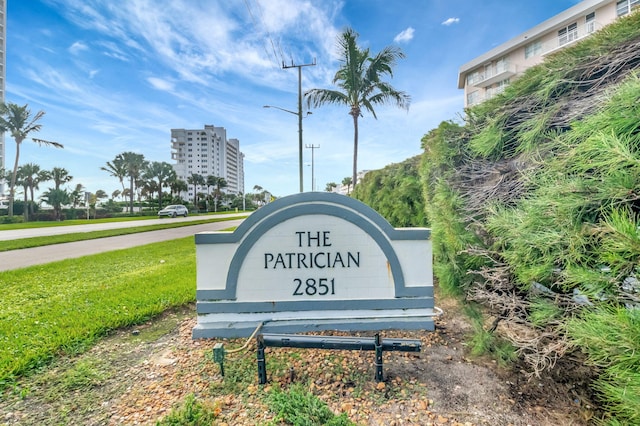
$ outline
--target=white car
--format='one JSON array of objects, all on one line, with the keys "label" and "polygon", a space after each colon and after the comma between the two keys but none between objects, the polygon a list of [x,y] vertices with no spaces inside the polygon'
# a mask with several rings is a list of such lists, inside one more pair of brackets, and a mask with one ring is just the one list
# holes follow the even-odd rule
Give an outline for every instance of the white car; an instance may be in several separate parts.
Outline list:
[{"label": "white car", "polygon": [[178,216],[182,216],[187,217],[188,213],[188,209],[183,205],[169,205],[164,208],[158,212],[158,217],[167,216],[174,218]]}]

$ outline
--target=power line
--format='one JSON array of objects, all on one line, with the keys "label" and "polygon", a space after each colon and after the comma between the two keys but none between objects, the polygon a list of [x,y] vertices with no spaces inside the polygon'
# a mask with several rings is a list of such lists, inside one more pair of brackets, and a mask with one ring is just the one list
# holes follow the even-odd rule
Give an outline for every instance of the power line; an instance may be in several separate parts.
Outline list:
[{"label": "power line", "polygon": [[[269,32],[264,24],[261,27],[257,21],[252,11],[248,0],[244,0],[245,5],[253,23],[257,31],[262,29],[266,33],[269,40],[271,44],[273,51],[273,57],[270,53],[267,46],[263,44],[263,47],[268,58],[272,60],[277,67],[278,65],[278,56],[275,50],[275,47],[271,36]],[[260,12],[259,5],[256,0],[257,6]]]},{"label": "power line", "polygon": [[[262,23],[266,33],[269,40],[275,57],[277,58],[277,54],[273,40],[269,31],[264,24],[264,20],[263,16],[262,9],[260,6],[259,0],[255,0],[258,10],[260,17],[260,19]],[[283,59],[283,57],[280,58]]]}]

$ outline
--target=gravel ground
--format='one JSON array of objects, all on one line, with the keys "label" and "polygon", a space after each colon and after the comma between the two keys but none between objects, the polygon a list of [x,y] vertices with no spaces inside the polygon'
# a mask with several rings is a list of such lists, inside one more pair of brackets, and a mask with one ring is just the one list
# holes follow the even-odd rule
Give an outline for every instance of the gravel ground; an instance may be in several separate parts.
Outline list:
[{"label": "gravel ground", "polygon": [[[545,379],[534,379],[518,371],[505,369],[488,360],[468,357],[463,339],[470,326],[452,307],[445,308],[445,315],[437,321],[436,332],[388,332],[389,337],[420,339],[424,345],[420,354],[385,352],[384,367],[385,381],[377,384],[374,379],[374,352],[313,350],[309,349],[267,348],[267,359],[277,366],[268,366],[269,384],[262,386],[257,384],[257,373],[237,379],[240,387],[230,392],[235,363],[255,363],[255,346],[226,360],[227,374],[223,378],[219,366],[211,360],[211,352],[216,340],[191,340],[191,331],[195,323],[194,306],[171,312],[136,329],[121,330],[106,338],[82,356],[57,360],[37,374],[23,380],[0,399],[0,425],[151,425],[183,403],[189,394],[216,407],[218,425],[252,425],[268,423],[275,415],[265,404],[265,395],[275,386],[286,388],[292,381],[310,384],[308,388],[336,413],[345,412],[352,421],[360,425],[587,425],[590,414],[589,406],[578,397],[572,385]],[[226,349],[244,345],[243,340],[224,341]]]}]

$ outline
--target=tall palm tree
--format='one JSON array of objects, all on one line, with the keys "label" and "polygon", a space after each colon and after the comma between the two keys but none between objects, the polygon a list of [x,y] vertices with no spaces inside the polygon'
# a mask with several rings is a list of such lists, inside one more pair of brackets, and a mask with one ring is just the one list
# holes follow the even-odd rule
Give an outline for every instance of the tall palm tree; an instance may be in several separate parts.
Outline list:
[{"label": "tall palm tree", "polygon": [[209,175],[206,180],[207,190],[210,186],[214,187],[214,211],[218,212],[217,211],[217,205],[218,201],[223,194],[222,189],[228,186],[227,180],[222,177],[212,176],[214,175]]},{"label": "tall palm tree", "polygon": [[398,59],[404,58],[404,54],[400,48],[391,46],[386,47],[372,58],[368,49],[361,49],[357,44],[359,34],[350,28],[346,28],[338,39],[338,46],[341,65],[334,77],[332,83],[338,86],[338,90],[322,89],[311,89],[304,94],[308,107],[317,107],[327,104],[336,104],[349,106],[349,113],[352,117],[354,128],[352,185],[357,185],[358,129],[358,120],[364,109],[371,113],[373,117],[377,119],[374,106],[393,103],[400,108],[409,110],[410,96],[404,92],[396,90],[388,83],[381,80],[386,76],[393,77],[393,69]]},{"label": "tall palm tree", "polygon": [[353,178],[351,177],[346,177],[341,181],[342,185],[347,187],[347,195],[351,194],[350,193],[350,189],[352,185],[353,181]]},{"label": "tall palm tree", "polygon": [[83,200],[84,202],[85,192],[85,187],[80,183],[78,183],[73,191],[70,193],[71,203],[74,209],[78,207]]},{"label": "tall palm tree", "polygon": [[176,198],[181,194],[179,193],[184,192],[188,191],[188,183],[181,179],[179,179],[176,174],[175,178],[171,178],[168,182],[168,184],[171,190],[172,198],[176,197]]},{"label": "tall palm tree", "polygon": [[[25,221],[28,221],[29,214],[33,215],[35,212],[34,206],[35,202],[34,197],[34,191],[39,188],[39,182],[49,180],[49,174],[45,171],[40,169],[40,166],[34,163],[26,163],[18,168],[16,183],[18,185],[22,185],[24,189],[24,215]],[[30,193],[31,203],[27,200]]]},{"label": "tall palm tree", "polygon": [[[13,217],[13,203],[17,172],[19,163],[20,147],[22,142],[33,132],[39,132],[42,125],[37,123],[44,115],[45,111],[39,111],[32,117],[31,112],[28,108],[28,104],[22,106],[12,103],[2,103],[0,106],[0,132],[10,132],[16,144],[16,152],[13,170],[9,188],[9,201],[8,216]],[[57,142],[43,140],[35,138],[30,139],[40,145],[46,145],[58,148],[63,148],[63,145]]]},{"label": "tall palm tree", "polygon": [[122,188],[123,193],[125,189],[124,183],[124,179],[127,175],[127,171],[124,163],[124,159],[122,158],[121,154],[117,155],[112,162],[107,162],[105,166],[101,167],[100,169],[107,172],[112,176],[118,178]]},{"label": "tall palm tree", "polygon": [[60,189],[60,186],[73,180],[73,176],[69,175],[69,172],[64,168],[58,167],[54,167],[50,173],[50,179],[54,181],[55,189]]},{"label": "tall palm tree", "polygon": [[206,184],[206,180],[204,176],[200,175],[201,174],[192,173],[192,175],[187,178],[187,180],[188,184],[193,185],[194,189],[194,204],[197,211],[198,209],[198,194],[197,190],[198,186],[203,186]]},{"label": "tall palm tree", "polygon": [[118,162],[122,162],[126,171],[126,177],[128,177],[130,182],[129,188],[130,206],[130,212],[133,213],[134,196],[135,194],[134,187],[134,183],[141,181],[143,170],[147,167],[147,162],[144,158],[144,154],[139,154],[132,152],[123,152],[117,156]]},{"label": "tall palm tree", "polygon": [[177,175],[172,165],[166,162],[160,162],[154,161],[149,163],[144,172],[144,177],[148,180],[153,181],[158,185],[154,185],[154,189],[158,192],[158,208],[162,210],[162,189],[166,184],[174,179]]}]

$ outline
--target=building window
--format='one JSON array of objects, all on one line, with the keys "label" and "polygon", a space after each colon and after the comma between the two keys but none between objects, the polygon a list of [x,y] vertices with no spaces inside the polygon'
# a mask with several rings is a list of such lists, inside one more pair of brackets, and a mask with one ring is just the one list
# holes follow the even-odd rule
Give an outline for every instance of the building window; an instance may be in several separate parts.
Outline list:
[{"label": "building window", "polygon": [[574,23],[558,31],[558,37],[560,46],[564,45],[578,39],[577,23]]},{"label": "building window", "polygon": [[527,59],[531,57],[540,55],[542,51],[542,43],[539,41],[535,41],[525,46],[525,59]]},{"label": "building window", "polygon": [[509,61],[508,57],[503,57],[496,61],[495,67],[495,71],[493,75],[497,75],[504,72],[508,71],[509,67]]},{"label": "building window", "polygon": [[467,94],[467,105],[471,106],[476,104],[480,102],[480,92],[477,90]]},{"label": "building window", "polygon": [[586,24],[586,30],[587,34],[589,34],[595,32],[595,12],[593,12],[587,15],[586,16],[586,20],[585,18]]},{"label": "building window", "polygon": [[467,75],[467,85],[472,86],[481,81],[482,80],[482,76],[480,72],[476,71],[472,73]]},{"label": "building window", "polygon": [[617,16],[621,16],[625,15],[629,13],[635,8],[639,6],[640,6],[640,0],[619,0],[617,3]]}]

